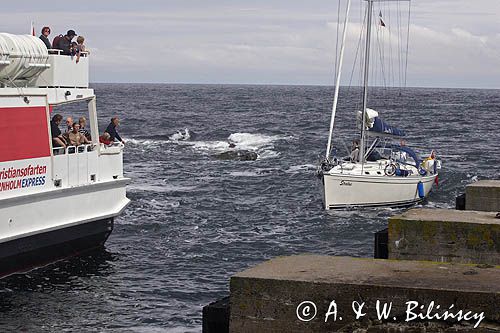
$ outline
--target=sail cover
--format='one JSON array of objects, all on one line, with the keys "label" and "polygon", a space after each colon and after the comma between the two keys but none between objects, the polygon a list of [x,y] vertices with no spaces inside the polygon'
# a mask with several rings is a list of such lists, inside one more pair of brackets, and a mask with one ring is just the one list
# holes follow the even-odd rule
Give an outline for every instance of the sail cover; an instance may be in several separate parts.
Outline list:
[{"label": "sail cover", "polygon": [[397,136],[404,136],[406,135],[404,130],[395,127],[390,125],[379,117],[375,117],[373,120],[373,125],[369,130],[369,131],[386,134]]},{"label": "sail cover", "polygon": [[[371,132],[380,133],[386,135],[401,136],[405,136],[406,134],[404,130],[395,127],[390,125],[379,117],[378,112],[372,109],[368,108],[366,110],[367,117],[366,122],[366,128]],[[358,120],[360,124],[361,122],[362,112],[358,110]]]}]

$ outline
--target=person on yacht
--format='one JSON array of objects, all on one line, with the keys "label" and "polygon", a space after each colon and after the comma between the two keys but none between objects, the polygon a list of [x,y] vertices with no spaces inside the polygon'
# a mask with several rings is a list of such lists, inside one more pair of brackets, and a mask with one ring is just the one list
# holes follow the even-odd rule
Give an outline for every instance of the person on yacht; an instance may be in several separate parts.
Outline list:
[{"label": "person on yacht", "polygon": [[[396,160],[403,163],[406,163],[408,158],[408,154],[404,151],[403,150],[399,150],[396,154]],[[406,142],[405,140],[401,140],[400,143],[400,147],[406,147]]]},{"label": "person on yacht", "polygon": [[354,141],[353,139],[352,146],[350,156],[350,160],[353,162],[357,162],[359,159],[359,151],[360,153],[359,145],[359,141],[360,140],[356,139]]},{"label": "person on yacht", "polygon": [[428,157],[423,160],[422,163],[423,168],[425,168],[425,170],[430,171],[436,172],[436,164],[435,157],[436,159],[436,154],[435,150],[432,150]]}]

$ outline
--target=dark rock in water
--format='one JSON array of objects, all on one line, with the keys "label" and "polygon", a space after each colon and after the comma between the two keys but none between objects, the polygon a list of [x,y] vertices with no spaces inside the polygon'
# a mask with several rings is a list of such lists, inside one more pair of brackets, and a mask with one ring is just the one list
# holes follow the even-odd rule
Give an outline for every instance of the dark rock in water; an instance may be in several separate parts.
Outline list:
[{"label": "dark rock in water", "polygon": [[245,150],[231,150],[215,155],[216,158],[223,160],[231,160],[246,161],[255,160],[258,158],[258,154],[256,152]]}]

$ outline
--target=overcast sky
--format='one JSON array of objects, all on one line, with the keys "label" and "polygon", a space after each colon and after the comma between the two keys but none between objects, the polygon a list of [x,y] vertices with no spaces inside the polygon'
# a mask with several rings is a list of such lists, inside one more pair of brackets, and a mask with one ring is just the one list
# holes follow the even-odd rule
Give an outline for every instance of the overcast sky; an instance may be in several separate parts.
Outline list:
[{"label": "overcast sky", "polygon": [[[230,83],[310,84],[333,85],[338,0],[311,0],[305,1],[283,0],[167,0],[33,1],[3,1],[0,16],[0,32],[27,33],[33,19],[38,33],[43,24],[53,28],[50,38],[71,28],[86,37],[86,46],[91,52],[91,81],[96,82]],[[408,72],[408,86],[445,87],[500,88],[500,0],[414,0],[412,4]],[[360,28],[361,0],[352,0],[352,27],[350,31],[346,67],[343,83],[347,83]],[[384,21],[389,21],[394,49],[397,49],[395,10],[394,4],[382,8]],[[386,48],[384,61],[390,57]],[[402,2],[400,8],[407,8],[407,4]]]}]

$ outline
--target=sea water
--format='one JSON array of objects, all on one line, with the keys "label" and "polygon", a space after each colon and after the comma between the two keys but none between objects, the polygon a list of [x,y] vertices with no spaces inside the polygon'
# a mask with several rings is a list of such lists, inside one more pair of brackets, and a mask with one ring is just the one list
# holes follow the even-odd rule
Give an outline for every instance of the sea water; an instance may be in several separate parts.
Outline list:
[{"label": "sea water", "polygon": [[[364,257],[373,257],[374,232],[385,228],[388,217],[402,211],[393,209],[323,211],[315,166],[319,157],[325,154],[333,93],[333,87],[294,86],[95,84],[101,132],[115,114],[121,118],[119,132],[126,141],[124,156],[125,175],[133,180],[127,191],[132,204],[115,221],[115,228],[103,251],[63,262],[25,274],[16,275],[0,281],[0,331],[26,330],[35,331],[199,332],[201,328],[201,310],[203,306],[227,294],[230,275],[275,256],[302,253]],[[435,148],[443,163],[438,186],[430,196],[424,207],[454,208],[456,196],[473,180],[500,178],[500,90],[408,89],[371,89],[370,107],[378,111],[390,123],[404,128],[408,132],[407,145],[419,147],[424,156]],[[336,122],[334,144],[340,154],[346,153],[343,141],[347,144],[358,137],[354,114],[360,107],[360,88],[342,88]],[[256,161],[219,160],[215,156],[230,149],[228,142],[234,143],[236,148],[255,152],[259,155]],[[61,111],[66,116],[80,116],[85,106],[72,106]]]}]

